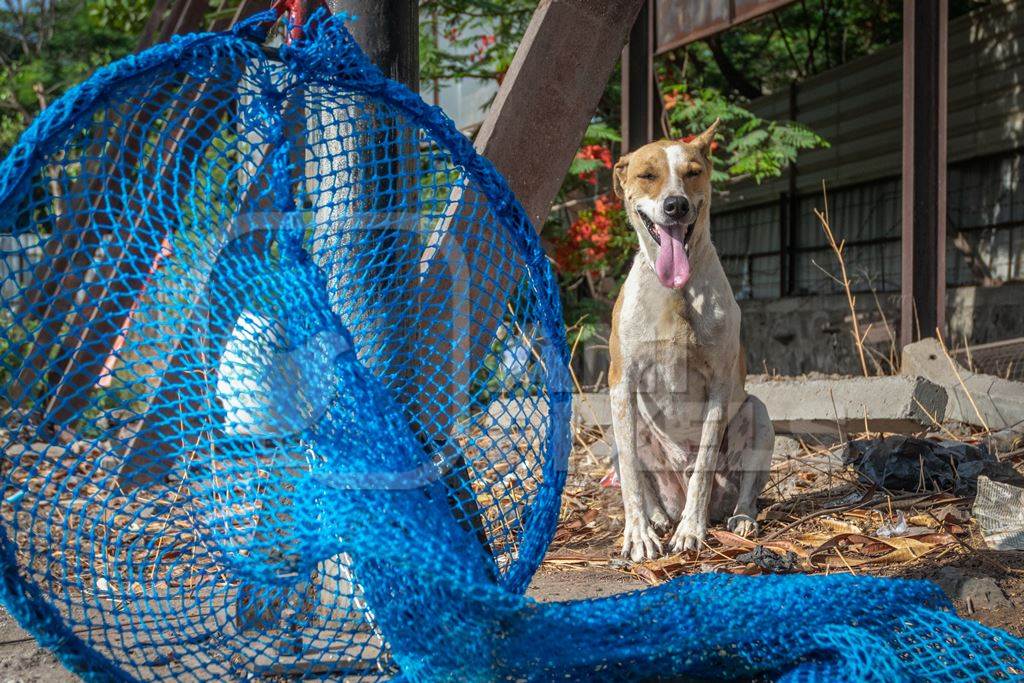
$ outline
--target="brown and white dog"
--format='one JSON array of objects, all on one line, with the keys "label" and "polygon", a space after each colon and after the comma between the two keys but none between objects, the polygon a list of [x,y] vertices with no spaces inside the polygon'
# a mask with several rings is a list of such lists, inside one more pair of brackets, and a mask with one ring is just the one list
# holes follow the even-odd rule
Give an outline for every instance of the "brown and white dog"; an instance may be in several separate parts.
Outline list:
[{"label": "brown and white dog", "polygon": [[738,535],[756,534],[757,498],[767,481],[775,435],[763,402],[745,393],[745,362],[740,340],[740,311],[710,237],[711,149],[718,121],[690,143],[665,140],[647,145],[620,159],[614,168],[614,189],[623,201],[639,240],[639,252],[616,301],[612,320],[609,380],[613,423],[625,513],[623,555],[639,562],[662,553],[660,533],[675,525],[670,547],[674,551],[699,550],[710,521],[723,521]]}]

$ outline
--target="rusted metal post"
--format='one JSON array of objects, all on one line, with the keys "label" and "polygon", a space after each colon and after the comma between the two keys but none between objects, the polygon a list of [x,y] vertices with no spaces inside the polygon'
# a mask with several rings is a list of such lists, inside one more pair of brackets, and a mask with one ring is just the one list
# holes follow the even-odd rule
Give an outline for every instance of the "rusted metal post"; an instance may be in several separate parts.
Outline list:
[{"label": "rusted metal post", "polygon": [[[78,223],[64,225],[62,252],[36,269],[37,288],[28,303],[30,309],[42,308],[35,314],[40,322],[34,341],[34,347],[16,381],[11,383],[9,400],[16,405],[31,396],[37,382],[57,382],[58,386],[48,402],[47,414],[60,407],[61,413],[43,420],[43,424],[60,426],[88,400],[88,392],[99,377],[100,367],[79,367],[82,347],[86,345],[99,359],[112,349],[129,306],[116,296],[107,296],[104,286],[93,287],[84,310],[75,311],[74,298],[84,286],[82,275],[89,262],[89,252],[98,247],[102,232],[119,229],[118,216],[105,211],[86,211],[87,207],[81,205],[70,219]],[[151,44],[154,34],[163,37],[198,29],[209,6],[208,0],[187,0],[167,8],[167,3],[158,2],[140,40],[140,50]],[[148,266],[152,259],[151,255],[139,249],[137,243],[121,253],[108,255],[116,264],[128,263],[129,275],[119,284],[139,290],[143,279],[135,276],[137,271]],[[42,371],[52,347],[56,342],[67,347],[58,355],[68,360],[67,371],[74,370],[73,378],[66,375],[48,376]],[[116,150],[110,164],[111,169],[128,159],[137,159],[138,150],[126,146]],[[100,192],[104,181],[94,179],[91,188],[77,188],[73,194],[95,203],[94,194]],[[100,325],[90,326],[88,321],[102,310],[105,317]],[[61,329],[70,313],[68,324],[72,332],[61,337]],[[64,402],[73,396],[75,405]],[[33,410],[43,407],[37,403]],[[38,299],[45,292],[45,300]]]},{"label": "rusted metal post", "polygon": [[355,16],[357,20],[348,24],[353,36],[370,59],[388,77],[404,84],[416,93],[419,86],[419,39],[418,0],[333,0],[327,3],[332,12],[345,11]]},{"label": "rusted metal post", "polygon": [[661,110],[660,96],[656,86],[654,69],[655,35],[655,13],[654,0],[644,0],[629,35],[629,41],[622,53],[621,77],[622,81],[621,106],[622,128],[622,149],[624,153],[637,148],[661,136],[660,114]]},{"label": "rusted metal post", "polygon": [[917,339],[935,334],[936,329],[943,329],[945,320],[946,250],[947,37],[948,0],[904,0],[902,172],[902,258],[901,341],[904,345]]},{"label": "rusted metal post", "polygon": [[[780,248],[783,255],[780,276],[780,298],[796,293],[797,287],[798,257],[800,222],[800,198],[798,190],[798,166],[795,160],[788,165],[787,174],[787,189],[783,196],[780,210],[785,227],[781,237]],[[790,84],[788,96],[789,104],[788,116],[790,121],[797,122],[799,113],[798,85],[794,82]]]},{"label": "rusted metal post", "polygon": [[625,42],[628,30],[645,0],[542,0],[536,10],[496,97],[475,141],[476,149],[490,160],[504,176],[527,212],[536,229],[540,230],[599,101]]}]

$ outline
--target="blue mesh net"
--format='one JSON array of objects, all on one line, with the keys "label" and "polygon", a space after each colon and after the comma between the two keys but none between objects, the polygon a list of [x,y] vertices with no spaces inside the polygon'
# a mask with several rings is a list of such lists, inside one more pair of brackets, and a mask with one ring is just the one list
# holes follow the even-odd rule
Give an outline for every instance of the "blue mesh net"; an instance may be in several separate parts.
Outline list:
[{"label": "blue mesh net", "polygon": [[227,33],[187,36],[105,68],[43,112],[0,169],[0,230],[18,245],[7,254],[0,310],[5,452],[0,479],[0,594],[11,613],[72,670],[96,680],[328,678],[332,679],[777,678],[792,680],[1007,679],[1024,674],[1024,645],[1008,634],[957,618],[937,587],[927,583],[847,577],[693,577],[613,599],[543,604],[521,597],[554,531],[569,446],[567,359],[557,294],[537,238],[504,182],[440,113],[369,65],[338,19],[316,15],[303,40],[276,50],[264,47],[270,17],[265,14]]}]

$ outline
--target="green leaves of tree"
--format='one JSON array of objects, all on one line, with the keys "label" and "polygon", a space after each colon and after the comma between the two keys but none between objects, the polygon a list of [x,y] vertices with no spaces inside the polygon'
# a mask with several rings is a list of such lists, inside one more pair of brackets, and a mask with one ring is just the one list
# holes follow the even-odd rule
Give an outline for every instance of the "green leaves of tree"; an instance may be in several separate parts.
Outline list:
[{"label": "green leaves of tree", "polygon": [[743,106],[730,100],[718,89],[709,87],[700,88],[693,92],[686,92],[683,84],[665,87],[668,103],[675,103],[668,111],[668,119],[673,137],[680,138],[703,131],[717,118],[722,122],[719,132],[720,148],[713,155],[724,162],[715,166],[712,180],[719,182],[732,178],[750,177],[758,182],[780,175],[789,163],[793,162],[800,150],[827,147],[828,142],[805,126],[795,122],[762,119]]},{"label": "green leaves of tree", "polygon": [[149,14],[153,0],[28,0],[20,3],[0,3],[0,153],[5,153],[36,114],[69,87],[82,80],[96,67],[129,53],[135,46],[138,33]]}]

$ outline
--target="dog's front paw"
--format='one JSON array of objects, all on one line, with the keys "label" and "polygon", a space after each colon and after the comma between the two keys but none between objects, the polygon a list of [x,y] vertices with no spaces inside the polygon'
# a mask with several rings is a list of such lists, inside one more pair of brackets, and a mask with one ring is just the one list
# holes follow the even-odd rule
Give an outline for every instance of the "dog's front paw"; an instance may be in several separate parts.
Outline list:
[{"label": "dog's front paw", "polygon": [[702,523],[694,519],[684,516],[677,527],[671,541],[671,547],[674,552],[681,552],[693,550],[699,552],[700,547],[706,536],[707,530],[706,523]]},{"label": "dog's front paw", "polygon": [[634,562],[639,562],[656,558],[662,554],[662,547],[660,538],[648,521],[626,522],[624,534],[622,552],[622,556],[628,558]]},{"label": "dog's front paw", "polygon": [[750,515],[738,514],[731,517],[727,522],[727,528],[732,532],[745,538],[750,538],[756,536],[759,530],[758,524]]}]

